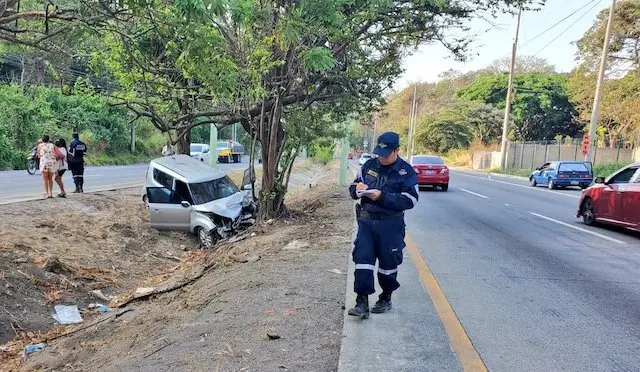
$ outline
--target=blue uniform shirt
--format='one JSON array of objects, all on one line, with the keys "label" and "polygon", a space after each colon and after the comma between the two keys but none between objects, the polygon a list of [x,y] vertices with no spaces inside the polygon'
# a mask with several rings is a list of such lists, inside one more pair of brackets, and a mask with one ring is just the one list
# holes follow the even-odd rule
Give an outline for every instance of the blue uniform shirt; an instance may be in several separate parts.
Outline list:
[{"label": "blue uniform shirt", "polygon": [[417,204],[419,196],[417,180],[417,175],[412,167],[405,161],[398,157],[396,162],[388,166],[384,166],[379,162],[377,158],[371,159],[364,164],[354,182],[350,187],[350,193],[353,199],[358,199],[356,192],[356,186],[358,182],[365,183],[371,189],[377,189],[383,192],[379,200],[375,201],[363,196],[361,202],[362,209],[370,213],[395,214],[412,208]]},{"label": "blue uniform shirt", "polygon": [[73,155],[73,160],[76,161],[83,161],[85,153],[87,150],[86,144],[78,139],[73,139],[75,140],[72,140],[69,146],[69,151],[74,154]]}]

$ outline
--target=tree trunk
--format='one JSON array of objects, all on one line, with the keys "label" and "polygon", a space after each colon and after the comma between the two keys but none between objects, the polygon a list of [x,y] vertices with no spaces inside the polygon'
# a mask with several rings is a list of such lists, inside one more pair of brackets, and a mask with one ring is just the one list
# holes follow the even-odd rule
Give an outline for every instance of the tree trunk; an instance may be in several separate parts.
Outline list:
[{"label": "tree trunk", "polygon": [[262,146],[263,167],[262,184],[260,193],[261,209],[261,218],[266,219],[278,217],[282,211],[285,191],[282,186],[283,185],[277,181],[282,180],[280,173],[285,170],[280,170],[278,166],[284,150],[285,134],[281,119],[282,119],[283,105],[280,99],[282,97],[277,97],[276,102],[269,112],[264,112],[264,106],[259,126],[259,130]]},{"label": "tree trunk", "polygon": [[177,146],[177,150],[179,154],[184,154],[189,155],[190,153],[191,136],[190,129],[189,130],[187,126],[186,132],[180,133],[178,136],[176,144]]}]

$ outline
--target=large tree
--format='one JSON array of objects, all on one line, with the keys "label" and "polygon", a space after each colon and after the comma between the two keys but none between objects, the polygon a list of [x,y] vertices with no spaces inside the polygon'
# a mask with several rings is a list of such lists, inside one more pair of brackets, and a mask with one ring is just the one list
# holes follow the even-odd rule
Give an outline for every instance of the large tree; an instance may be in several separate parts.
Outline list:
[{"label": "large tree", "polygon": [[[529,56],[525,55],[517,57],[514,70],[515,74],[534,73],[555,73],[555,66],[551,65],[547,60],[536,56]],[[510,58],[504,58],[493,61],[487,68],[483,70],[489,73],[502,73],[509,72],[511,63]]]},{"label": "large tree", "polygon": [[[640,143],[640,21],[640,0],[627,0],[619,3],[616,7],[613,20],[611,44],[607,58],[608,75],[604,83],[597,139],[600,143],[612,147],[627,143]],[[580,66],[573,71],[569,80],[568,88],[572,98],[576,103],[581,120],[586,123],[591,118],[598,69],[601,56],[609,9],[605,9],[600,13],[592,26],[577,43],[578,47],[578,57],[581,62]]]},{"label": "large tree", "polygon": [[[421,43],[439,41],[458,56],[463,56],[468,39],[451,37],[453,29],[465,30],[467,22],[478,12],[495,12],[514,9],[535,2],[531,0],[470,0],[466,1],[428,0],[399,1],[377,0],[273,0],[184,0],[173,2],[158,0],[132,0],[124,2],[92,3],[67,0],[74,6],[72,13],[61,7],[54,14],[61,21],[82,20],[83,29],[102,37],[104,44],[93,56],[92,67],[115,76],[122,88],[112,95],[121,104],[141,116],[149,118],[160,131],[174,134],[173,141],[179,143],[181,151],[187,151],[191,129],[199,124],[216,123],[220,128],[238,122],[261,142],[263,152],[262,209],[268,216],[278,213],[285,191],[279,184],[286,166],[289,140],[293,138],[284,121],[289,105],[304,110],[319,104],[332,111],[358,113],[369,111],[382,102],[383,94],[401,74],[401,57]],[[33,14],[38,20],[48,22],[51,18],[46,11]],[[12,19],[3,17],[4,26]]]},{"label": "large tree", "polygon": [[[634,70],[640,74],[640,0],[622,0],[616,5],[613,22],[611,41],[608,56],[608,70],[615,75],[624,75],[627,71]],[[588,31],[577,42],[579,59],[590,71],[597,71],[600,59],[610,9],[603,9],[598,15],[596,21]]]},{"label": "large tree", "polygon": [[[517,140],[550,140],[559,134],[573,137],[579,134],[583,125],[576,119],[577,113],[567,91],[566,86],[567,76],[560,74],[529,73],[531,74],[517,75],[514,79],[515,94],[512,105],[512,112],[514,123],[510,137]],[[484,102],[503,110],[505,106],[508,78],[506,74],[481,76],[468,86],[458,92],[458,97],[468,100]]]}]

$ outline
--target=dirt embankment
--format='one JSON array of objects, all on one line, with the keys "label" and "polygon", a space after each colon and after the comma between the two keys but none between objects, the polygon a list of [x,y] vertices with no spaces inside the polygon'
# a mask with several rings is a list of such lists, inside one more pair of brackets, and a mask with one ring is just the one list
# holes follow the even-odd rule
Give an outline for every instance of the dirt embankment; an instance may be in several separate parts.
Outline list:
[{"label": "dirt embankment", "polygon": [[[285,370],[330,371],[336,369],[341,337],[346,265],[351,246],[352,205],[345,190],[334,188],[335,169],[329,169],[313,189],[302,189],[287,199],[291,216],[253,229],[244,241],[221,244],[213,251],[197,251],[195,239],[180,233],[161,233],[149,228],[138,190],[126,190],[0,207],[0,214],[8,216],[0,221],[0,337],[14,340],[0,348],[0,370],[86,370],[100,368],[111,370],[257,370],[264,371]],[[53,326],[53,305],[76,304],[83,311],[83,323],[75,326]],[[138,287],[180,288],[126,304],[134,310],[115,318],[116,312]],[[89,292],[96,289],[111,297],[111,310],[103,314],[86,308],[90,302],[107,303],[94,298]],[[48,340],[47,347],[21,361],[15,357],[25,344]]]}]

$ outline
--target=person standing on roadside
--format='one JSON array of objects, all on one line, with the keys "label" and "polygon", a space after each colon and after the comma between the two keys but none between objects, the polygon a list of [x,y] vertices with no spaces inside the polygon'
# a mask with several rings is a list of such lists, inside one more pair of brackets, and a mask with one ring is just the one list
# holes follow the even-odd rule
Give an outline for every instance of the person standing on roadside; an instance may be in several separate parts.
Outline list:
[{"label": "person standing on roadside", "polygon": [[[398,265],[402,264],[405,232],[404,211],[412,208],[417,204],[419,196],[416,174],[412,166],[399,157],[399,134],[392,132],[386,132],[379,136],[377,145],[373,152],[378,156],[367,161],[362,167],[356,179],[349,188],[351,197],[356,200],[362,200],[356,206],[358,231],[352,255],[355,263],[355,277],[354,290],[357,295],[355,307],[349,310],[347,314],[363,319],[369,318],[369,313],[384,313],[392,309],[391,295],[400,285],[397,280]],[[378,261],[377,277],[382,290],[378,300],[370,310],[368,296],[375,293],[374,276],[376,261]]]},{"label": "person standing on roadside", "polygon": [[59,153],[53,143],[51,143],[48,135],[43,135],[41,144],[38,144],[37,151],[40,161],[39,165],[45,188],[45,198],[52,198],[53,180],[54,175],[57,171],[57,166],[59,157]]},{"label": "person standing on roadside", "polygon": [[76,188],[74,193],[83,193],[84,177],[84,157],[86,153],[87,149],[86,144],[79,139],[79,135],[77,132],[72,134],[73,139],[70,144],[69,149],[69,153],[71,156],[71,160],[69,163],[69,169],[71,170]]},{"label": "person standing on roadside", "polygon": [[64,184],[62,180],[62,177],[68,168],[68,152],[66,142],[62,137],[54,144],[58,150],[64,156],[58,160],[58,164],[57,173],[54,179],[56,183],[60,188],[60,192],[58,195],[58,197],[66,198],[66,193],[64,188]]}]

